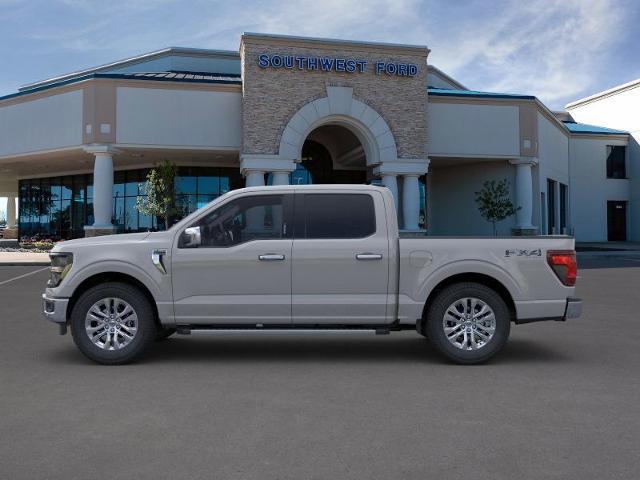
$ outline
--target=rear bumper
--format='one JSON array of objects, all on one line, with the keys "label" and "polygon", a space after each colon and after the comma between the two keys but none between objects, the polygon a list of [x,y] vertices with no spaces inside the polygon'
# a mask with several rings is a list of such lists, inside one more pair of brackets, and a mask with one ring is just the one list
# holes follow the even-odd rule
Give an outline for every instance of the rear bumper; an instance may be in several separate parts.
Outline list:
[{"label": "rear bumper", "polygon": [[42,294],[42,314],[44,318],[55,323],[62,324],[66,324],[67,318],[67,308],[69,300],[68,298],[55,298],[49,297],[45,294]]},{"label": "rear bumper", "polygon": [[573,297],[568,297],[564,317],[561,319],[563,320],[580,317],[582,312],[582,299]]},{"label": "rear bumper", "polygon": [[554,301],[554,308],[555,312],[550,315],[546,315],[543,313],[529,318],[517,318],[515,322],[517,324],[521,324],[544,321],[564,321],[568,319],[579,318],[582,312],[582,299],[573,297],[569,297],[562,303],[558,304],[559,302]]}]

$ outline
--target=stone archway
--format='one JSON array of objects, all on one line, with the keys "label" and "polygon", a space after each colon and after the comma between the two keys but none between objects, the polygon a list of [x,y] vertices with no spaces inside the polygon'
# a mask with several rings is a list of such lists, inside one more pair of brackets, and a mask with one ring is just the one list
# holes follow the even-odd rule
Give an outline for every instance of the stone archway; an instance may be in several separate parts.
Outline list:
[{"label": "stone archway", "polygon": [[324,125],[338,125],[348,129],[358,138],[364,150],[367,166],[373,166],[388,162],[397,161],[397,147],[392,133],[387,123],[382,116],[369,106],[353,97],[353,89],[349,87],[341,87],[327,86],[327,97],[317,99],[306,104],[293,115],[287,124],[281,136],[278,156],[282,159],[292,160],[296,162],[300,162],[303,145],[309,134],[316,129]]}]

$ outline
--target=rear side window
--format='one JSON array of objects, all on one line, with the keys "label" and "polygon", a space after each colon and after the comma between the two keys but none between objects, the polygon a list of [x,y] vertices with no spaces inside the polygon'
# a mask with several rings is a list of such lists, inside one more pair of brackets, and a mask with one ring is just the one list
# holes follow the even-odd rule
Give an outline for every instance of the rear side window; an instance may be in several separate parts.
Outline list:
[{"label": "rear side window", "polygon": [[372,197],[367,194],[306,194],[302,196],[303,202],[303,222],[298,223],[304,232],[297,232],[297,236],[309,239],[319,239],[362,238],[374,234],[376,229],[374,203]]}]

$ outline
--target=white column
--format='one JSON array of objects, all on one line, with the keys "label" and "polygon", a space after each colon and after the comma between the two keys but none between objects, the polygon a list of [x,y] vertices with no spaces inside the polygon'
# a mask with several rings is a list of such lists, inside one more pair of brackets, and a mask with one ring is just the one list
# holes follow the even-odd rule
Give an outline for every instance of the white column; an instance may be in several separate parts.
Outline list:
[{"label": "white column", "polygon": [[113,161],[111,153],[96,153],[94,164],[94,189],[93,196],[94,222],[93,226],[96,228],[112,228],[113,202]]},{"label": "white column", "polygon": [[516,208],[520,207],[516,214],[516,229],[535,229],[532,223],[533,205],[533,189],[532,166],[536,164],[538,160],[531,158],[520,158],[522,159],[511,160],[510,163],[516,166],[516,181],[515,190]]},{"label": "white column", "polygon": [[418,230],[420,207],[420,200],[419,183],[418,179],[419,175],[415,174],[405,174],[403,177],[403,201],[402,205],[403,209],[403,230]]},{"label": "white column", "polygon": [[112,224],[113,208],[113,180],[114,176],[113,163],[113,155],[118,151],[109,145],[91,145],[84,148],[85,151],[94,155],[93,196],[94,224],[90,226],[85,226],[85,236],[91,236],[113,233],[114,227]]},{"label": "white column", "polygon": [[272,178],[272,184],[273,186],[284,185],[289,185],[289,172],[287,171],[276,171],[272,172],[273,177]]},{"label": "white column", "polygon": [[7,203],[6,212],[7,216],[6,221],[6,229],[12,229],[16,227],[16,205],[15,196],[7,196]]},{"label": "white column", "polygon": [[397,177],[395,173],[386,173],[382,175],[382,182],[385,187],[389,189],[392,194],[395,206],[397,211],[399,211],[399,205],[400,207],[398,196],[398,192]]},{"label": "white column", "polygon": [[263,186],[265,185],[264,176],[265,171],[257,170],[246,170],[245,175],[246,180],[245,183],[246,187],[252,187]]}]

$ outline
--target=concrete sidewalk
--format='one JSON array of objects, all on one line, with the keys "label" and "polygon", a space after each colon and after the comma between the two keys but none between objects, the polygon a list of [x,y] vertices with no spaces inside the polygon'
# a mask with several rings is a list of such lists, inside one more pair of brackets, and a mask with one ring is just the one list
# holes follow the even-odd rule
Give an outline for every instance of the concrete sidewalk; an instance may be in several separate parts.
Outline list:
[{"label": "concrete sidewalk", "polygon": [[0,265],[7,266],[37,266],[41,265],[44,266],[50,263],[49,257],[47,253],[16,252],[0,252]]}]

